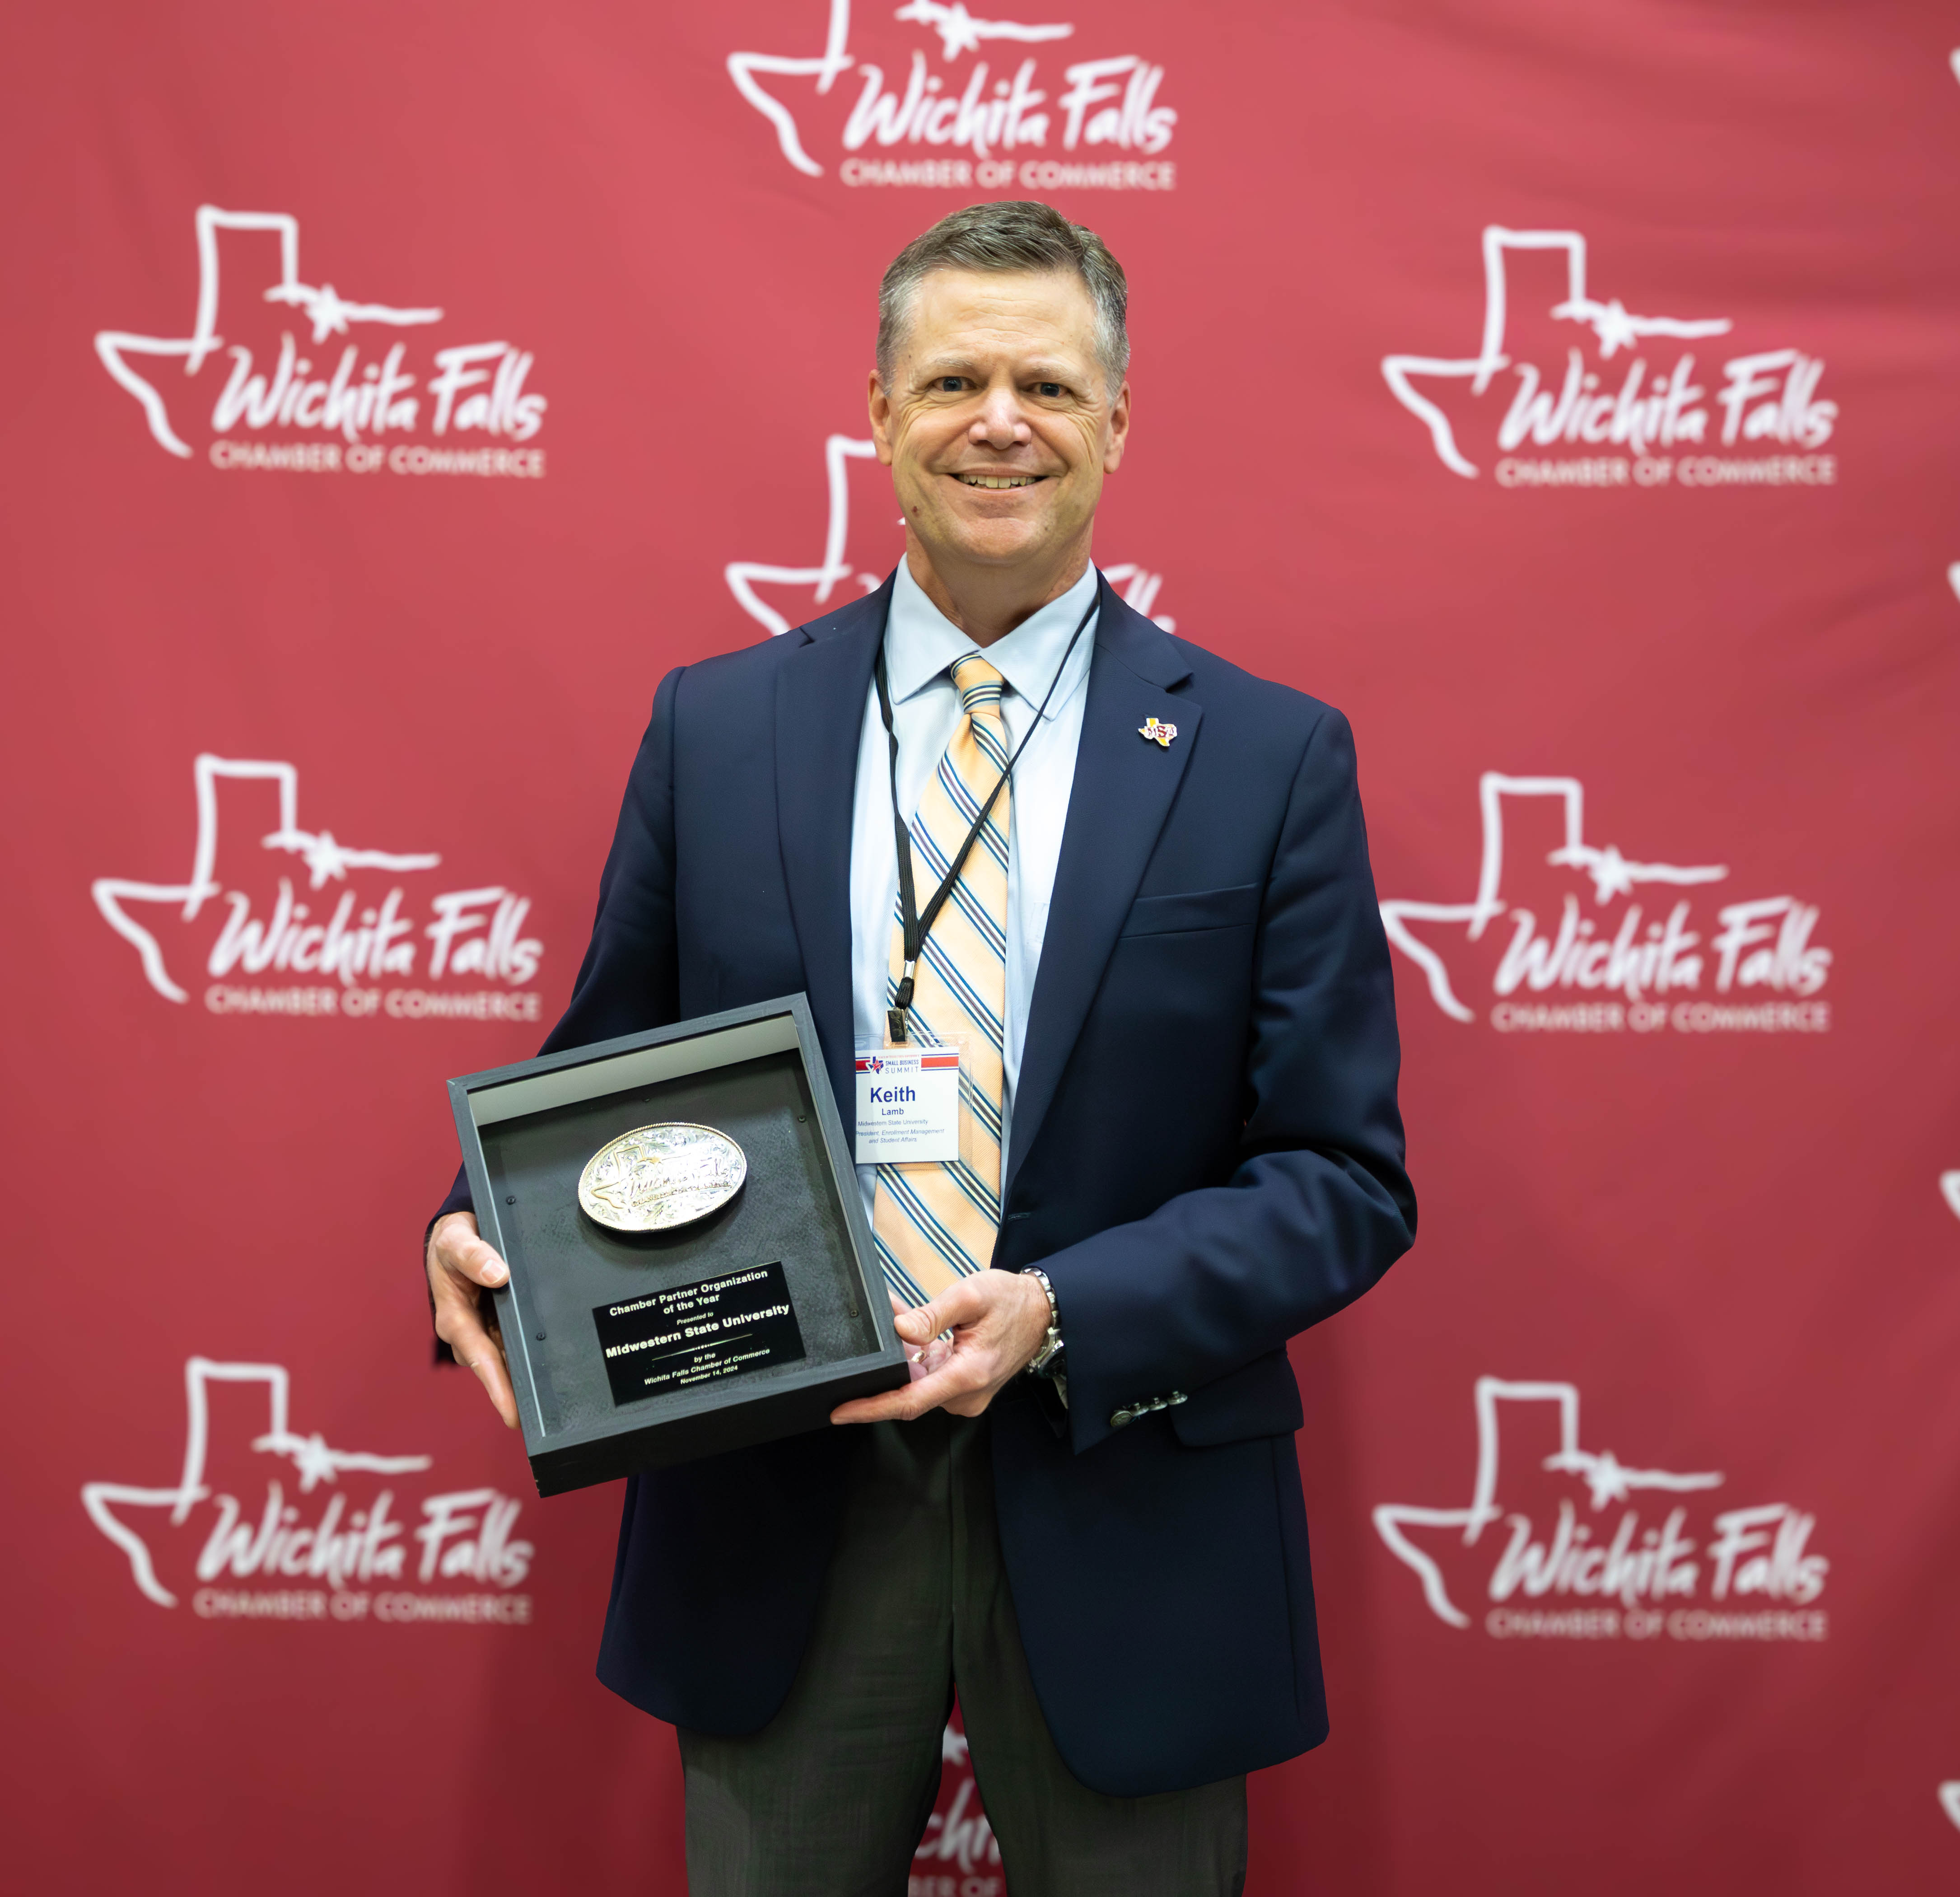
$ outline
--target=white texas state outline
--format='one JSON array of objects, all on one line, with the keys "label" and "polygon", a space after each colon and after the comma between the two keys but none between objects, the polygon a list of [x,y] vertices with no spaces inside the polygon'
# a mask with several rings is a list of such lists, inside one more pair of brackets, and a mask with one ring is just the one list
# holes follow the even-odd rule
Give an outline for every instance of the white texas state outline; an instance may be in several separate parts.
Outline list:
[{"label": "white texas state outline", "polygon": [[[813,78],[819,96],[829,94],[838,78],[858,63],[848,48],[851,0],[830,0],[823,53],[813,56],[793,56],[748,52],[730,53],[724,62],[733,82],[744,100],[774,126],[781,155],[796,169],[810,177],[823,176],[825,168],[804,149],[796,118],[787,104],[760,84],[756,75]],[[940,35],[944,59],[948,62],[992,40],[1034,43],[1069,37],[1075,30],[1072,24],[1058,23],[1029,25],[1006,21],[975,18],[962,4],[942,5],[940,0],[910,0],[892,15],[896,20],[924,25]]]},{"label": "white texas state outline", "polygon": [[186,1362],[186,1421],[183,1464],[179,1482],[171,1488],[146,1487],[110,1482],[86,1482],[81,1491],[83,1505],[94,1526],[127,1556],[137,1588],[158,1606],[174,1607],[178,1599],[158,1578],[148,1539],[114,1512],[119,1508],[167,1510],[170,1526],[181,1526],[194,1506],[212,1493],[202,1481],[208,1447],[208,1386],[212,1383],[259,1383],[266,1386],[269,1427],[250,1442],[252,1450],[288,1458],[297,1470],[302,1494],[350,1470],[387,1474],[418,1472],[431,1468],[434,1459],[428,1455],[387,1456],[332,1449],[317,1431],[302,1437],[289,1428],[289,1376],[285,1367],[275,1364],[219,1361],[195,1355]]},{"label": "white texas state outline", "polygon": [[1437,458],[1460,477],[1476,478],[1479,469],[1459,451],[1447,415],[1413,387],[1411,377],[1468,381],[1473,395],[1483,396],[1497,372],[1510,364],[1503,349],[1508,312],[1505,256],[1508,251],[1564,250],[1567,257],[1567,295],[1550,310],[1552,319],[1579,323],[1592,329],[1602,360],[1651,335],[1689,339],[1728,333],[1733,326],[1729,319],[1685,319],[1640,316],[1628,311],[1616,297],[1602,304],[1586,293],[1586,239],[1577,231],[1511,229],[1493,224],[1481,231],[1485,307],[1479,354],[1470,358],[1443,358],[1394,353],[1381,359],[1381,371],[1395,400],[1427,427]]},{"label": "white texas state outline", "polygon": [[1519,776],[1487,771],[1479,778],[1481,851],[1477,895],[1469,902],[1438,902],[1409,899],[1388,899],[1379,903],[1385,931],[1391,942],[1424,972],[1433,1002],[1446,1014],[1465,1023],[1477,1017],[1456,995],[1443,957],[1407,926],[1411,921],[1463,924],[1467,941],[1475,941],[1510,906],[1501,892],[1504,851],[1503,805],[1507,797],[1557,797],[1564,805],[1564,842],[1546,857],[1549,864],[1581,871],[1593,881],[1596,902],[1602,906],[1644,883],[1691,886],[1722,880],[1730,874],[1727,865],[1681,865],[1628,859],[1615,846],[1594,847],[1584,841],[1584,789],[1576,777]]},{"label": "white texas state outline", "polygon": [[94,348],[107,373],[142,405],[154,439],[173,456],[190,459],[193,451],[172,428],[166,403],[157,387],[130,367],[128,357],[182,358],[186,377],[194,376],[224,340],[218,331],[221,287],[218,234],[221,231],[272,232],[280,238],[281,279],[263,292],[265,301],[302,310],[310,323],[316,344],[358,322],[402,327],[440,322],[444,313],[438,307],[406,307],[344,300],[329,282],[315,288],[299,278],[299,224],[288,213],[231,212],[205,203],[197,206],[194,218],[199,263],[199,291],[192,334],[175,338],[105,329],[94,334]]},{"label": "white texas state outline", "polygon": [[135,920],[123,906],[127,902],[181,904],[181,920],[193,921],[206,901],[223,893],[213,874],[218,859],[219,829],[217,786],[219,780],[271,780],[279,785],[280,826],[260,839],[262,848],[298,856],[306,862],[311,888],[319,890],[328,880],[344,880],[349,868],[374,867],[406,873],[434,868],[442,861],[438,852],[399,853],[344,846],[326,829],[316,833],[300,829],[298,820],[298,768],[289,762],[226,759],[208,753],[197,754],[193,762],[198,825],[189,877],[185,883],[163,884],[114,877],[97,878],[91,885],[93,901],[110,927],[136,949],[151,987],[166,998],[180,1004],[187,1001],[186,991],[170,976],[156,936]]},{"label": "white texas state outline", "polygon": [[1462,1545],[1471,1546],[1507,1511],[1497,1499],[1500,1475],[1501,1420],[1498,1405],[1506,1402],[1554,1402],[1559,1406],[1561,1447],[1541,1465],[1545,1470],[1573,1475],[1586,1482],[1596,1512],[1640,1489],[1684,1493],[1718,1488],[1726,1478],[1719,1472],[1683,1473],[1626,1466],[1609,1451],[1588,1452],[1580,1443],[1580,1393],[1576,1385],[1562,1382],[1510,1381],[1484,1375],[1473,1386],[1478,1450],[1472,1500],[1467,1507],[1448,1508],[1389,1503],[1376,1505],[1371,1514],[1376,1531],[1392,1553],[1418,1576],[1427,1603],[1437,1617],[1458,1629],[1468,1627],[1471,1619],[1450,1600],[1439,1564],[1402,1532],[1410,1527],[1462,1529]]}]

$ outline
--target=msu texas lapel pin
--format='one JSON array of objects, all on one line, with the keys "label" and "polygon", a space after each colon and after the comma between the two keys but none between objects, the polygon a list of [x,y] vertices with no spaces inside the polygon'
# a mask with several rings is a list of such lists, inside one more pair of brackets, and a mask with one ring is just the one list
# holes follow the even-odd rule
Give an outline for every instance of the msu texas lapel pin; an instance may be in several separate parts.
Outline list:
[{"label": "msu texas lapel pin", "polygon": [[1163,721],[1153,716],[1138,728],[1140,734],[1149,740],[1153,740],[1161,747],[1167,749],[1177,734],[1176,724]]}]

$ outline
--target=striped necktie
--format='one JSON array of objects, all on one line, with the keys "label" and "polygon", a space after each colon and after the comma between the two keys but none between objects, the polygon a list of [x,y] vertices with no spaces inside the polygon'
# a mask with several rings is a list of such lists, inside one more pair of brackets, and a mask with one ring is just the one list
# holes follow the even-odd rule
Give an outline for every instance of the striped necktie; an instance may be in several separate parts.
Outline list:
[{"label": "striped necktie", "polygon": [[[961,1277],[987,1268],[994,1251],[1000,1215],[1010,786],[1004,786],[922,947],[915,972],[910,1021],[917,1040],[957,1042],[962,1052],[959,1160],[879,1166],[872,1224],[887,1282],[909,1306],[924,1303]],[[978,655],[966,655],[951,667],[964,714],[909,827],[921,896],[939,886],[1008,761],[999,673]],[[903,966],[903,929],[895,921],[887,998],[895,998]]]}]

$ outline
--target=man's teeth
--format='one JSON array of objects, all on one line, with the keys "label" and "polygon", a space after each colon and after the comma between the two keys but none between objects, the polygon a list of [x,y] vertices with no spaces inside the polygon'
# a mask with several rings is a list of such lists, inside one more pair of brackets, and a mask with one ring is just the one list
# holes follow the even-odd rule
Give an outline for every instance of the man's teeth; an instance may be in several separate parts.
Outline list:
[{"label": "man's teeth", "polygon": [[1004,489],[1018,488],[1032,485],[1042,477],[1032,476],[1009,477],[967,474],[961,474],[959,477],[966,485],[988,489]]}]

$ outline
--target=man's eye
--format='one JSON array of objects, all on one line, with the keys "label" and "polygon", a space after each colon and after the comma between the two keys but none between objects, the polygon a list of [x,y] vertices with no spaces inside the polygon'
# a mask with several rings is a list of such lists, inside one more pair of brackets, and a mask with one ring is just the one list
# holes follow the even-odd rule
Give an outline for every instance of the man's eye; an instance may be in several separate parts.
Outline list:
[{"label": "man's eye", "polygon": [[965,387],[965,379],[958,376],[950,375],[939,377],[935,385],[940,392],[958,393]]},{"label": "man's eye", "polygon": [[1056,382],[1049,381],[1038,383],[1036,386],[1036,393],[1044,399],[1059,399],[1064,393],[1064,386]]}]

